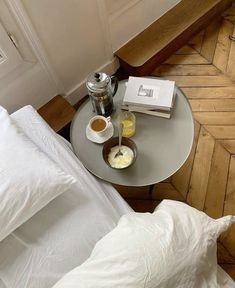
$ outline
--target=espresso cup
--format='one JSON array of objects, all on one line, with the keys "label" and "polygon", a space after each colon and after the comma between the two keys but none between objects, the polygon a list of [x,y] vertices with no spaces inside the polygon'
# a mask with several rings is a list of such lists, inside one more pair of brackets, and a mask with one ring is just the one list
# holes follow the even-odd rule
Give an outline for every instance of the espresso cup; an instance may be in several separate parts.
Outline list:
[{"label": "espresso cup", "polygon": [[107,118],[103,116],[99,115],[98,115],[91,118],[88,125],[90,130],[92,131],[92,133],[96,134],[96,135],[101,137],[105,136],[108,130],[110,119],[110,117]]}]

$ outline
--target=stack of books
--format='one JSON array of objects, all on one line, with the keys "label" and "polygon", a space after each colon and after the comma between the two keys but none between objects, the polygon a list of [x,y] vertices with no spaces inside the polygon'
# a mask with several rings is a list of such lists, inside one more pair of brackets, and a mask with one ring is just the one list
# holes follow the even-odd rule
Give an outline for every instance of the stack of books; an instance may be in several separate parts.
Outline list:
[{"label": "stack of books", "polygon": [[124,96],[122,105],[122,109],[137,112],[166,118],[170,118],[171,116],[175,100],[175,95],[174,91],[175,83],[174,81],[164,80],[153,78],[129,77],[127,84],[126,91]]}]

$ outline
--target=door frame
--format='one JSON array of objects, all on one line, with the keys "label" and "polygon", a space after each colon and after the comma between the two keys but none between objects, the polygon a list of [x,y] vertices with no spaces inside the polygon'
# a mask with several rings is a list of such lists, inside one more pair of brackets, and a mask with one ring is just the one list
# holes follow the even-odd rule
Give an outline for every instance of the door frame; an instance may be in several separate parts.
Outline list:
[{"label": "door frame", "polygon": [[59,95],[65,95],[65,90],[63,85],[52,66],[47,56],[46,52],[41,43],[37,34],[25,9],[21,0],[4,0],[8,8],[11,12],[25,37],[32,49],[50,81],[54,84]]}]

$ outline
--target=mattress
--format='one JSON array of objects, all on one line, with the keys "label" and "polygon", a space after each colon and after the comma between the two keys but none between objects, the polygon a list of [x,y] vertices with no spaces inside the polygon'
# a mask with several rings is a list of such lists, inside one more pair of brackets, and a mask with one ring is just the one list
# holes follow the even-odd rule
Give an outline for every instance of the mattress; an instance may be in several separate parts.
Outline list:
[{"label": "mattress", "polygon": [[37,113],[31,106],[26,106],[10,116],[28,137],[45,153],[65,171],[74,176],[77,180],[77,184],[72,190],[59,196],[11,234],[0,243],[0,288],[25,288],[29,287],[34,288],[43,288],[50,287],[66,273],[80,264],[89,257],[95,243],[107,233],[115,227],[120,217],[124,214],[132,210],[111,185],[96,178],[87,171],[71,150],[71,146],[54,132]]}]

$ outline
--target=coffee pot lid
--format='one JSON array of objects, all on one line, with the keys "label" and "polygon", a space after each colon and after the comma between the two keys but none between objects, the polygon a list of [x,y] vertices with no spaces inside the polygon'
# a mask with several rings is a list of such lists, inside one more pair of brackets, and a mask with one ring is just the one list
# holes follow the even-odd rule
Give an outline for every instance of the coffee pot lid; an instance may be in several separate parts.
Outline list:
[{"label": "coffee pot lid", "polygon": [[110,82],[110,76],[102,72],[96,72],[90,75],[89,76],[87,80],[86,85],[88,89],[93,91],[94,92],[98,91],[99,92],[104,91],[107,87]]}]

